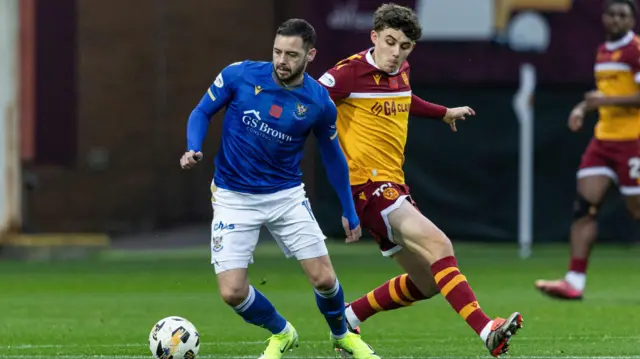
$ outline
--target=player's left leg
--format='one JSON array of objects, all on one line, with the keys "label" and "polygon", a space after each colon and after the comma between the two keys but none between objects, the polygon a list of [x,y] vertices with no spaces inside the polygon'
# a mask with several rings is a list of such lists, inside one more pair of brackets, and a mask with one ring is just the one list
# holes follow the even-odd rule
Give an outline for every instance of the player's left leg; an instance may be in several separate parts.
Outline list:
[{"label": "player's left leg", "polygon": [[344,303],[344,293],[332,266],[324,240],[326,239],[314,216],[309,201],[305,196],[304,192],[301,188],[297,190],[292,190],[283,199],[289,202],[285,205],[279,204],[278,208],[272,213],[271,218],[267,223],[267,227],[287,257],[296,256],[314,289],[316,302],[330,329],[334,346],[349,352],[356,359],[379,359],[379,357],[369,345],[362,340],[360,336],[347,330]]},{"label": "player's left leg", "polygon": [[448,237],[436,226],[407,201],[403,201],[395,210],[388,214],[388,220],[393,230],[394,241],[423,258],[431,264],[430,270],[441,293],[454,309],[480,337],[487,347],[492,356],[497,356],[507,352],[510,339],[522,325],[522,316],[517,312],[512,313],[507,319],[497,318],[493,320],[486,315],[481,308],[467,280],[458,267],[452,244]]}]

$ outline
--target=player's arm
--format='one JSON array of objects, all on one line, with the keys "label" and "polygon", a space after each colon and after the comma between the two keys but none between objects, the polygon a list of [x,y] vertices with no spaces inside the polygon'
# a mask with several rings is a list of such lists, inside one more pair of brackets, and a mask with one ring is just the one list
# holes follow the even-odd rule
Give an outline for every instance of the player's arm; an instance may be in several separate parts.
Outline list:
[{"label": "player's arm", "polygon": [[207,132],[212,116],[226,106],[233,97],[235,80],[241,75],[242,68],[241,64],[234,64],[226,67],[216,78],[198,104],[192,111],[189,117],[187,125],[187,151],[181,160],[181,164],[183,168],[188,168],[196,164],[202,155],[201,151],[203,142]]},{"label": "player's arm", "polygon": [[356,213],[350,185],[348,164],[338,141],[336,126],[337,111],[333,102],[328,101],[323,114],[323,118],[314,126],[314,132],[329,181],[336,192],[339,198],[343,211],[343,224],[347,237],[347,242],[357,241],[361,234],[359,219]]},{"label": "player's arm", "polygon": [[474,110],[466,106],[462,107],[450,108],[429,102],[422,99],[414,94],[412,94],[410,110],[410,115],[420,117],[441,120],[450,125],[451,129],[455,132],[457,129],[455,123],[456,120],[465,120],[468,115],[475,115]]}]

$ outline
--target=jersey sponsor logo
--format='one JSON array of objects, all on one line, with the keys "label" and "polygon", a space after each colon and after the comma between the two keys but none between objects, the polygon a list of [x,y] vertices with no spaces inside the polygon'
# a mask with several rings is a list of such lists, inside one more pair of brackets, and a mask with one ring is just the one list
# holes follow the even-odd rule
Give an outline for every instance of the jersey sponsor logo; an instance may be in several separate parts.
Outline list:
[{"label": "jersey sponsor logo", "polygon": [[334,87],[336,83],[335,79],[331,74],[327,73],[325,73],[320,77],[319,82],[328,87]]},{"label": "jersey sponsor logo", "polygon": [[254,94],[257,95],[264,89],[259,85],[255,85],[254,88]]},{"label": "jersey sponsor logo", "polygon": [[376,101],[370,110],[374,115],[380,115],[383,111],[386,116],[394,116],[399,113],[409,112],[410,104],[404,103],[397,103],[394,101],[386,101],[380,102]]},{"label": "jersey sponsor logo", "polygon": [[214,82],[214,85],[219,88],[222,88],[224,85],[224,81],[222,75],[222,73],[218,74]]},{"label": "jersey sponsor logo", "polygon": [[307,117],[306,116],[308,110],[308,106],[306,106],[300,103],[296,103],[296,109],[294,112],[294,118],[298,120],[302,120]]},{"label": "jersey sponsor logo", "polygon": [[269,140],[275,140],[281,143],[287,143],[293,140],[292,136],[285,133],[277,130],[269,126],[269,124],[265,122],[261,119],[259,111],[253,110],[244,111],[242,118],[242,122],[247,126],[248,131],[262,138]]}]

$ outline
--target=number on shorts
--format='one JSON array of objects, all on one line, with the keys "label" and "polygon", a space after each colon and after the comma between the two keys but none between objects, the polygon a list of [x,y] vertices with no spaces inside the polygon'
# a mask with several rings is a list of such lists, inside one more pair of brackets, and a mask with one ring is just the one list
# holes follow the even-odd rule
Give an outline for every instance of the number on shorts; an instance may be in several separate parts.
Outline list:
[{"label": "number on shorts", "polygon": [[302,202],[302,206],[306,208],[312,219],[313,220],[315,221],[315,218],[312,212],[309,200],[307,199],[306,199]]},{"label": "number on shorts", "polygon": [[636,179],[640,178],[640,157],[633,157],[628,160],[630,178]]}]

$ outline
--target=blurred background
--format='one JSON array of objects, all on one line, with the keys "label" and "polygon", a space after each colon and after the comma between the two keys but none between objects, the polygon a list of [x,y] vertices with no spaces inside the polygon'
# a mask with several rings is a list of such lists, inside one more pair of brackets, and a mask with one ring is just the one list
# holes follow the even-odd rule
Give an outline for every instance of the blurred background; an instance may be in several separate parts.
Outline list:
[{"label": "blurred background", "polygon": [[[181,171],[178,161],[185,149],[187,117],[217,74],[226,64],[246,59],[270,61],[273,34],[280,23],[290,17],[304,17],[316,27],[318,56],[307,70],[316,78],[338,61],[368,47],[372,13],[381,1],[365,0],[109,0],[4,0],[0,1],[1,71],[2,110],[0,219],[3,248],[83,243],[118,246],[179,246],[208,243],[211,215],[209,186],[213,173],[213,159],[218,148],[222,113],[213,119],[204,149],[205,160],[195,171]],[[595,115],[580,134],[571,133],[565,124],[570,110],[594,84],[593,67],[596,46],[605,39],[601,24],[602,1],[540,0],[402,0],[397,3],[415,8],[424,27],[424,35],[411,56],[413,91],[427,100],[449,106],[470,105],[478,115],[460,125],[457,134],[438,121],[411,118],[405,168],[407,181],[421,210],[456,241],[523,243],[566,243],[575,191],[575,174],[581,155],[591,136]],[[303,165],[304,179],[317,218],[328,236],[340,238],[340,208],[311,138]],[[600,237],[608,242],[631,243],[639,241],[615,188],[603,211]],[[513,100],[522,83],[522,66],[528,65],[536,87],[518,116]]]}]

